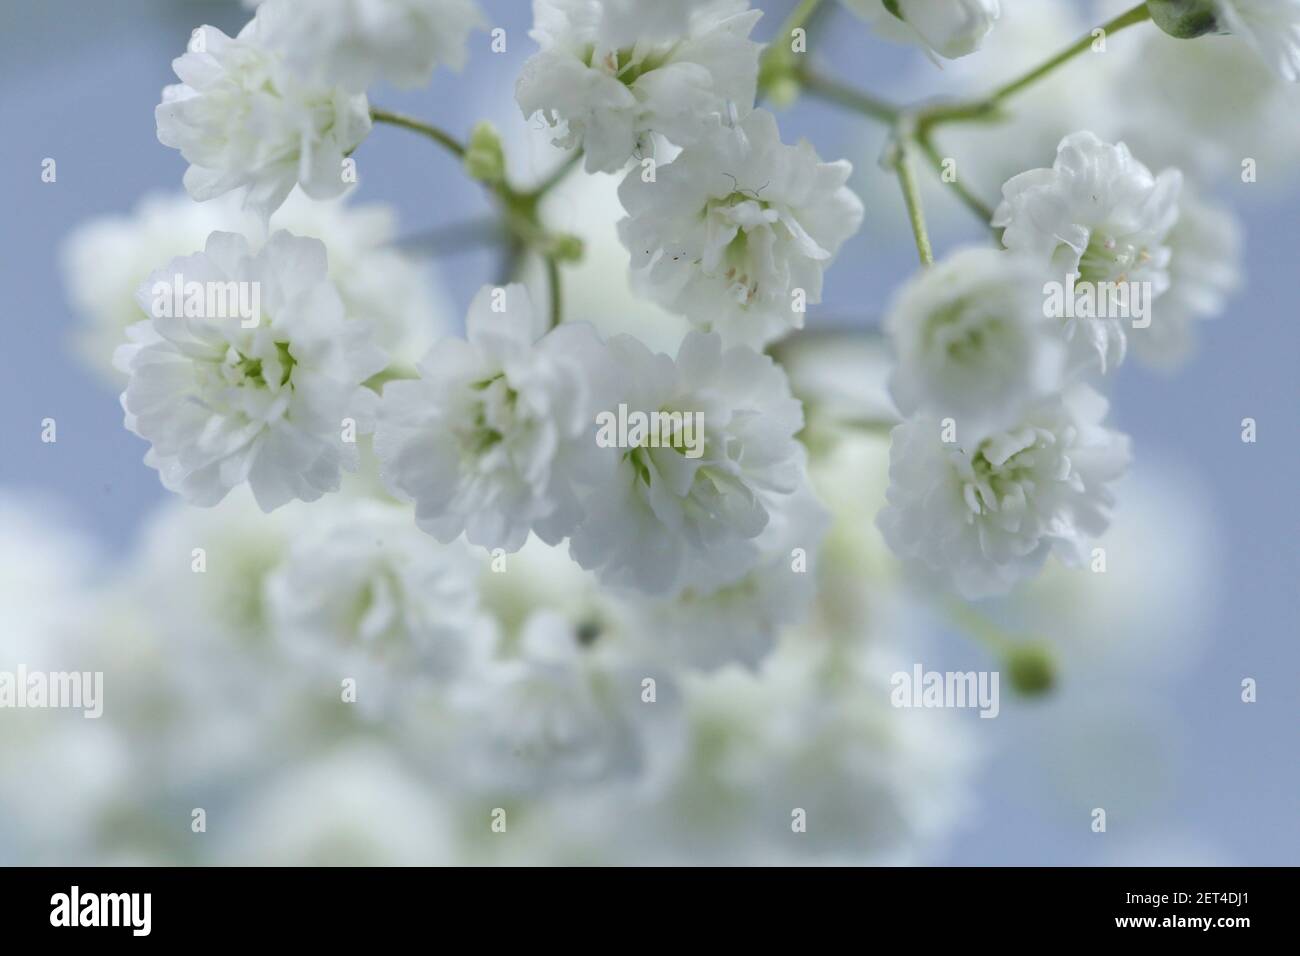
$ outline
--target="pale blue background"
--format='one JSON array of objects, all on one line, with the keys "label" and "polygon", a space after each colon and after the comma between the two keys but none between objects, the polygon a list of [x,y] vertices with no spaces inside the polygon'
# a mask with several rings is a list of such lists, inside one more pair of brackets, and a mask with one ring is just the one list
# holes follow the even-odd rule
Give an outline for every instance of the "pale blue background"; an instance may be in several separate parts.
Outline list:
[{"label": "pale blue background", "polygon": [[[1043,797],[1042,748],[1004,747],[980,773],[977,813],[937,860],[952,863],[1096,863],[1110,860],[1263,864],[1300,863],[1297,589],[1297,359],[1300,343],[1295,294],[1300,263],[1299,189],[1273,203],[1246,205],[1248,286],[1223,319],[1207,327],[1199,359],[1175,378],[1156,377],[1130,362],[1115,385],[1116,416],[1140,451],[1196,476],[1205,485],[1219,534],[1220,602],[1203,624],[1202,651],[1184,672],[1150,676],[1169,703],[1167,744],[1176,777],[1159,799],[1100,840],[1076,819],[1063,820]],[[139,519],[163,495],[154,474],[139,463],[144,445],[123,430],[117,399],[82,369],[65,346],[73,320],[60,284],[56,256],[60,241],[77,222],[98,214],[127,210],[146,191],[177,188],[184,166],[178,155],[156,143],[152,109],[192,26],[208,21],[233,34],[248,15],[236,3],[169,0],[0,0],[0,301],[5,329],[0,351],[0,486],[39,489],[57,498],[115,554],[126,546]],[[429,144],[400,130],[381,128],[365,146],[363,197],[403,201],[404,227],[411,232],[485,210],[482,199]],[[453,129],[467,129],[475,103],[506,103],[517,67],[533,46],[526,39],[528,5],[520,0],[484,0],[493,22],[509,30],[510,52],[498,58],[477,51],[467,79],[442,74],[435,90],[406,95],[380,90],[374,101],[430,117]],[[829,284],[825,313],[874,321],[884,296],[915,266],[908,244],[863,237],[847,246]],[[817,51],[864,86],[889,92],[916,54],[872,40],[864,29],[842,14]],[[786,140],[806,134],[826,157],[846,155],[863,164],[863,126],[814,103],[781,118]],[[457,257],[445,276],[459,302],[486,277],[490,259],[478,253]],[[977,651],[956,642],[945,646],[945,667],[987,666]],[[903,217],[900,200],[893,194],[868,199],[868,217]],[[1260,702],[1250,707],[1238,703],[1239,680],[1247,674],[1260,681]],[[1259,419],[1260,443],[1242,447],[1238,422],[1247,415]],[[760,34],[769,37],[790,4],[771,0]],[[39,443],[39,421],[49,415],[59,422],[58,444]],[[58,184],[44,185],[38,176],[44,156],[58,159]],[[1032,713],[991,722],[1008,735]]]}]

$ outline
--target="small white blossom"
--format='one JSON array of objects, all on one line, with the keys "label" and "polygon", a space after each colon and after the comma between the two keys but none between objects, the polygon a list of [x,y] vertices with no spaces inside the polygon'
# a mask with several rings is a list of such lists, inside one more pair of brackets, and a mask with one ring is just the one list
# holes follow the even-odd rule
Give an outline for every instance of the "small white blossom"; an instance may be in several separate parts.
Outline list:
[{"label": "small white blossom", "polygon": [[824,164],[806,141],[794,146],[782,145],[774,116],[758,109],[735,128],[718,122],[708,138],[685,150],[649,183],[633,168],[620,186],[620,198],[629,216],[619,224],[620,237],[631,254],[634,287],[653,300],[690,318],[696,325],[721,334],[727,344],[761,346],[804,323],[803,306],[821,302],[823,274],[843,242],[857,230],[864,214],[861,202],[845,184],[852,170],[847,160]]},{"label": "small white blossom", "polygon": [[1290,82],[1300,81],[1300,0],[1216,0],[1217,21],[1220,26],[1245,39],[1279,76]]},{"label": "small white blossom", "polygon": [[943,57],[954,60],[978,50],[1001,16],[1000,0],[880,0],[844,0],[846,6],[866,19],[883,36],[891,40],[919,43]]},{"label": "small white blossom", "polygon": [[363,499],[341,501],[295,539],[285,559],[265,583],[269,615],[282,642],[308,672],[350,675],[359,682],[358,703],[371,714],[384,704],[387,690],[400,680],[429,679],[444,684],[486,658],[489,647],[478,627],[475,581],[479,567],[462,545],[436,545],[415,527],[408,509]]},{"label": "small white blossom", "polygon": [[418,367],[418,380],[391,382],[385,385],[375,443],[389,488],[416,503],[416,520],[420,527],[445,543],[465,532],[471,544],[514,551],[523,545],[531,529],[550,544],[564,538],[581,517],[579,489],[613,468],[613,454],[595,444],[596,412],[608,406],[609,365],[602,342],[590,325],[568,322],[542,336],[525,287],[516,284],[500,288],[484,287],[471,305],[466,322],[467,340],[445,339],[434,346]]},{"label": "small white blossom", "polygon": [[[1053,280],[1064,282],[1068,275],[1077,275],[1079,284],[1148,282],[1152,299],[1163,294],[1169,286],[1167,236],[1177,217],[1182,175],[1173,168],[1154,176],[1123,144],[1106,144],[1091,132],[1081,131],[1066,136],[1059,145],[1054,166],[1022,172],[1003,185],[1003,200],[994,214],[993,225],[1004,228],[1003,243],[1009,249],[1027,255],[1051,271]],[[1103,371],[1123,360],[1127,342],[1119,318],[1106,314],[1102,318],[1080,317],[1067,320],[1066,333],[1078,355],[1093,355]]]},{"label": "small white blossom", "polygon": [[817,558],[830,518],[805,482],[782,509],[773,512],[770,523],[755,542],[762,555],[755,567],[740,579],[716,590],[702,593],[689,586],[673,599],[644,602],[638,608],[646,641],[666,645],[671,661],[710,671],[734,662],[756,670],[772,651],[783,628],[799,623],[809,611],[817,590]]},{"label": "small white blossom", "polygon": [[181,83],[166,87],[155,113],[158,137],[164,145],[178,149],[190,165],[184,176],[185,188],[194,199],[204,201],[246,186],[245,205],[267,217],[285,201],[296,182],[312,199],[336,198],[347,189],[342,160],[367,136],[372,126],[365,94],[351,94],[339,87],[306,85],[288,69],[279,54],[264,47],[255,18],[233,39],[211,26],[200,27],[203,51],[192,50],[172,62]]},{"label": "small white blossom", "polygon": [[1171,369],[1188,360],[1196,347],[1196,321],[1217,316],[1223,311],[1227,298],[1240,286],[1243,251],[1242,228],[1236,216],[1229,207],[1207,200],[1188,190],[1182,195],[1178,220],[1168,234],[1170,287],[1154,312],[1149,328],[1134,328],[1130,335],[1133,352],[1143,361],[1156,368]]},{"label": "small white blossom", "polygon": [[336,84],[354,92],[363,92],[381,79],[406,89],[426,85],[439,64],[459,71],[467,60],[467,40],[471,31],[485,23],[475,0],[268,0],[258,8],[257,19],[265,44],[279,53],[304,82],[325,86]]},{"label": "small white blossom", "polygon": [[456,766],[474,784],[532,791],[542,788],[608,783],[611,779],[633,775],[641,770],[642,758],[636,708],[642,707],[640,682],[645,671],[626,668],[605,652],[600,634],[591,638],[594,646],[586,646],[587,631],[575,631],[572,620],[552,610],[537,610],[523,624],[515,654],[491,662],[476,679],[463,682],[454,688],[449,702],[466,729],[460,740],[466,755]]},{"label": "small white blossom", "polygon": [[709,116],[749,113],[755,99],[760,45],[747,37],[762,13],[748,10],[746,0],[702,0],[691,5],[685,32],[667,32],[681,25],[682,2],[631,5],[625,0],[534,0],[534,28],[530,35],[542,48],[525,62],[516,87],[516,99],[526,119],[540,112],[549,125],[566,127],[556,145],[584,148],[586,170],[616,172],[634,155],[651,147],[650,134],[657,134],[680,147],[702,136]]},{"label": "small white blossom", "polygon": [[724,350],[719,336],[691,331],[684,340],[676,358],[654,353],[629,335],[610,340],[622,384],[619,401],[635,412],[681,412],[704,426],[697,457],[689,457],[690,448],[644,443],[623,450],[614,476],[592,490],[585,519],[571,537],[571,553],[582,567],[596,570],[604,583],[652,594],[671,595],[690,587],[703,594],[744,577],[762,557],[757,542],[775,510],[786,506],[805,477],[801,452],[794,436],[802,426],[802,406],[792,398],[783,372],[770,358],[745,347]]},{"label": "small white blossom", "polygon": [[[135,296],[142,282],[163,262],[198,251],[212,232],[223,231],[255,236],[263,232],[258,217],[240,209],[235,193],[202,204],[181,193],[147,195],[126,214],[97,217],[82,224],[68,237],[61,254],[65,286],[82,322],[77,334],[78,352],[89,366],[119,388],[125,379],[112,365],[113,350],[124,341],[126,327],[148,317]],[[450,318],[427,267],[391,245],[396,236],[396,210],[382,203],[351,203],[345,200],[315,202],[296,189],[271,219],[271,228],[321,240],[328,250],[330,279],[337,288],[349,319],[364,319],[372,324],[375,340],[395,361],[414,366],[440,332],[451,328]]]},{"label": "small white blossom", "polygon": [[1003,593],[1038,571],[1050,552],[1067,563],[1083,562],[1087,542],[1107,529],[1113,499],[1108,485],[1122,474],[1130,459],[1128,438],[1101,425],[1108,406],[1104,398],[1086,386],[1080,385],[1031,409],[1017,427],[985,435],[963,435],[959,425],[955,442],[944,442],[944,424],[928,416],[915,417],[892,430],[889,501],[876,520],[891,548],[902,557],[915,560],[949,580],[964,597],[974,598]]},{"label": "small white blossom", "polygon": [[[347,321],[341,300],[327,276],[326,250],[321,242],[277,232],[255,256],[242,236],[220,232],[210,235],[203,253],[174,260],[149,278],[138,292],[141,307],[154,317],[128,328],[129,344],[119,347],[114,363],[130,377],[121,398],[126,427],[152,444],[144,462],[159,471],[162,484],[198,505],[214,506],[234,487],[247,481],[260,507],[268,512],[294,499],[310,501],[340,486],[340,467],[355,469],[358,458],[356,443],[347,439],[347,418],[363,431],[376,396],[361,384],[386,366],[386,356],[371,344],[367,324]],[[156,308],[178,279],[210,290],[230,283],[257,290],[262,314],[251,326],[240,314],[186,315]]]},{"label": "small white blossom", "polygon": [[885,328],[893,340],[898,360],[890,380],[891,395],[904,417],[924,410],[940,417],[954,416],[964,427],[981,428],[1011,425],[1027,404],[1061,389],[1065,377],[1065,348],[1059,320],[1044,316],[1041,272],[1021,256],[985,247],[966,247],[918,274],[899,291],[885,319]]}]

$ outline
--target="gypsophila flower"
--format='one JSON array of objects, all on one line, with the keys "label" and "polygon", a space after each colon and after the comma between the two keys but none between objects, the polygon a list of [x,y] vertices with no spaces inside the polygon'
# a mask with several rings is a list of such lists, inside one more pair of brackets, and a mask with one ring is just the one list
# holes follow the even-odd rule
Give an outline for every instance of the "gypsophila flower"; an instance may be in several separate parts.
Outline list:
[{"label": "gypsophila flower", "polygon": [[583,483],[597,481],[614,467],[613,454],[595,443],[597,411],[608,406],[612,381],[603,344],[593,329],[584,323],[567,323],[543,335],[524,286],[516,284],[500,288],[484,287],[471,305],[466,322],[467,340],[445,339],[434,346],[419,366],[419,379],[386,384],[375,442],[389,488],[415,502],[418,526],[445,543],[464,532],[471,544],[514,551],[521,547],[531,529],[550,544],[566,536],[582,515],[578,495]]},{"label": "gypsophila flower", "polygon": [[1195,347],[1195,325],[1198,320],[1215,317],[1223,311],[1227,299],[1241,283],[1243,240],[1240,223],[1229,207],[1204,199],[1191,190],[1185,190],[1180,200],[1179,218],[1167,236],[1167,244],[1171,252],[1169,266],[1170,285],[1148,327],[1134,329],[1129,337],[1133,351],[1142,361],[1157,368],[1172,369],[1188,359]]},{"label": "gypsophila flower", "polygon": [[258,8],[257,18],[264,43],[277,51],[304,82],[320,86],[338,85],[354,92],[363,92],[381,79],[405,88],[427,85],[438,64],[460,70],[467,60],[467,39],[472,30],[483,26],[485,22],[475,0],[268,0]]},{"label": "gypsophila flower", "polygon": [[[1155,176],[1122,144],[1106,144],[1091,132],[1081,131],[1066,136],[1059,145],[1053,167],[1029,170],[1014,177],[1003,186],[1003,200],[994,214],[993,225],[1004,228],[1002,241],[1007,248],[1027,255],[1050,270],[1052,279],[1061,283],[1073,274],[1080,285],[1092,285],[1099,301],[1113,298],[1106,284],[1142,284],[1147,302],[1163,294],[1169,285],[1167,236],[1177,217],[1182,175],[1174,168]],[[1124,360],[1126,336],[1113,306],[1102,304],[1097,317],[1068,317],[1065,330],[1079,361],[1097,362],[1104,371]]]},{"label": "gypsophila flower", "polygon": [[740,579],[713,591],[702,593],[689,586],[673,599],[642,602],[637,609],[647,640],[666,645],[674,659],[703,670],[712,670],[735,662],[756,670],[775,646],[782,628],[797,623],[807,614],[817,591],[817,556],[829,525],[829,517],[806,483],[798,488],[784,507],[773,512],[768,525],[755,543],[762,554],[756,566]]},{"label": "gypsophila flower", "polygon": [[1000,0],[844,0],[845,5],[864,18],[884,37],[897,41],[918,43],[948,59],[960,58],[977,50],[1001,16]]},{"label": "gypsophila flower", "polygon": [[1030,409],[1016,427],[988,434],[964,434],[958,421],[953,441],[945,441],[946,424],[928,416],[915,417],[892,430],[889,500],[876,521],[893,551],[941,576],[967,599],[1003,593],[1037,572],[1050,552],[1072,565],[1084,561],[1087,543],[1106,529],[1113,500],[1108,485],[1122,474],[1129,461],[1128,438],[1101,425],[1108,406],[1105,399],[1086,385],[1075,385],[1062,396],[1049,398]]},{"label": "gypsophila flower", "polygon": [[631,254],[634,286],[649,298],[685,315],[699,327],[720,333],[726,343],[759,347],[803,324],[805,306],[821,301],[823,273],[843,242],[857,230],[863,218],[863,205],[845,184],[852,170],[847,160],[824,164],[806,141],[794,146],[782,145],[774,116],[758,109],[736,127],[716,122],[709,137],[684,151],[649,182],[634,168],[620,186],[620,198],[629,216],[619,224],[620,237]]},{"label": "gypsophila flower", "polygon": [[891,395],[904,417],[925,410],[939,417],[958,416],[964,426],[979,429],[1011,425],[1026,405],[1062,388],[1066,347],[1059,321],[1044,315],[1041,271],[1018,255],[984,247],[966,247],[918,274],[899,291],[885,319],[885,327],[893,341],[898,360],[890,379]]},{"label": "gypsophila flower", "polygon": [[281,205],[296,183],[313,199],[337,198],[348,187],[343,160],[368,134],[372,126],[365,94],[351,94],[340,87],[305,84],[288,69],[281,56],[263,45],[256,18],[233,39],[209,25],[199,28],[188,52],[172,62],[181,83],[166,87],[155,113],[159,142],[179,150],[190,165],[183,180],[191,197],[203,201],[246,186],[245,205],[267,217]]},{"label": "gypsophila flower", "polygon": [[[772,511],[786,506],[804,478],[800,447],[793,437],[802,425],[801,405],[791,397],[783,371],[767,357],[743,346],[725,350],[718,335],[689,332],[675,359],[651,351],[631,336],[618,336],[608,342],[621,378],[620,404],[633,411],[682,413],[670,442],[652,443],[647,434],[636,442],[628,432],[628,446],[621,451],[615,475],[592,489],[585,518],[571,537],[571,553],[581,566],[595,570],[607,584],[651,594],[673,595],[689,586],[702,595],[743,577],[762,557],[756,541],[769,523]],[[693,448],[688,440],[687,427],[695,429]]]},{"label": "gypsophila flower", "polygon": [[339,502],[294,541],[287,556],[265,583],[269,615],[282,642],[307,673],[348,674],[366,690],[357,701],[372,712],[385,703],[385,690],[400,680],[427,679],[444,684],[486,659],[490,647],[480,638],[475,581],[478,568],[462,544],[437,545],[415,527],[408,509],[363,499]]},{"label": "gypsophila flower", "polygon": [[679,24],[683,4],[631,4],[623,0],[534,0],[534,28],[530,35],[542,48],[525,62],[516,86],[516,99],[526,119],[540,112],[548,124],[564,128],[555,143],[564,147],[583,147],[587,171],[619,171],[633,155],[650,150],[653,133],[680,147],[695,141],[706,131],[706,121],[711,116],[749,113],[755,98],[760,45],[747,37],[762,13],[748,10],[746,0],[702,0],[691,5],[685,32],[666,32]]},{"label": "gypsophila flower", "polygon": [[[163,484],[198,505],[214,506],[236,485],[248,482],[259,506],[267,512],[294,499],[310,501],[340,486],[340,467],[355,469],[358,457],[354,433],[365,430],[376,396],[361,384],[386,366],[386,356],[372,345],[366,323],[346,321],[343,305],[328,278],[325,246],[318,241],[277,232],[255,256],[242,236],[217,232],[210,235],[203,253],[177,259],[149,277],[139,291],[140,304],[152,318],[128,328],[130,343],[119,348],[114,363],[130,377],[121,398],[127,428],[152,444],[144,462],[157,469]],[[250,319],[230,306],[246,297],[261,307]],[[199,287],[198,298],[173,303],[172,289]],[[226,297],[225,308],[209,308],[217,291]]]},{"label": "gypsophila flower", "polygon": [[[214,230],[258,235],[262,227],[256,216],[240,209],[234,193],[200,204],[183,193],[146,195],[128,214],[97,217],[82,224],[68,237],[61,252],[65,285],[83,323],[77,334],[78,353],[94,371],[119,388],[124,378],[112,365],[113,351],[125,338],[125,328],[147,317],[136,298],[137,289],[160,263],[199,250]],[[323,241],[328,251],[330,281],[336,286],[349,318],[371,322],[376,343],[396,361],[413,367],[439,333],[450,329],[449,316],[424,263],[395,249],[396,217],[393,208],[379,203],[354,204],[345,200],[315,202],[296,189],[272,218],[271,227]]]}]

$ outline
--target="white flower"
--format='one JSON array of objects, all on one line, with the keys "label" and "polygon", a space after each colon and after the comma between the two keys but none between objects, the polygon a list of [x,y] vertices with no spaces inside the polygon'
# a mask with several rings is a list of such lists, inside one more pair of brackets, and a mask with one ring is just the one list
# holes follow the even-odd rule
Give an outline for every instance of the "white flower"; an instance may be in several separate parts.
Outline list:
[{"label": "white flower", "polygon": [[1300,0],[1216,0],[1215,4],[1219,25],[1234,34],[1241,36],[1250,44],[1278,75],[1291,82],[1300,81]]},{"label": "white flower", "polygon": [[1154,311],[1150,327],[1134,329],[1131,334],[1132,349],[1141,360],[1157,368],[1171,369],[1187,360],[1195,349],[1196,320],[1215,317],[1223,311],[1227,298],[1240,286],[1243,251],[1242,228],[1230,207],[1201,198],[1191,190],[1184,192],[1180,202],[1179,218],[1167,236],[1167,244],[1171,252],[1169,266],[1170,286]]},{"label": "white flower", "polygon": [[183,181],[191,197],[202,202],[241,187],[249,187],[244,202],[267,218],[283,202],[297,182],[314,200],[338,197],[347,189],[342,161],[368,134],[372,126],[365,94],[351,95],[341,88],[304,84],[288,70],[280,56],[262,45],[255,18],[233,39],[213,27],[201,27],[191,45],[203,46],[172,61],[181,83],[166,87],[155,113],[158,137],[163,144],[177,149],[190,164]]},{"label": "white flower", "polygon": [[[652,594],[672,595],[689,586],[702,594],[744,577],[762,557],[756,542],[777,508],[785,507],[804,479],[802,454],[794,436],[802,425],[802,408],[790,395],[785,375],[771,359],[745,347],[724,350],[719,336],[691,331],[684,340],[676,358],[652,353],[635,338],[620,335],[609,342],[623,386],[618,401],[633,412],[683,413],[680,447],[645,442],[621,451],[615,475],[595,487],[586,504],[587,516],[571,537],[571,553],[581,566],[596,570],[604,583]],[[687,427],[700,427],[694,449],[686,447]]]},{"label": "white flower", "polygon": [[1057,320],[1044,316],[1041,272],[1020,256],[985,247],[967,247],[914,276],[898,293],[884,321],[899,358],[890,381],[892,397],[905,417],[924,409],[939,417],[954,417],[965,429],[1012,425],[1028,403],[1061,389],[1064,379],[1064,340]]},{"label": "white flower", "polygon": [[[1077,275],[1080,285],[1093,284],[1102,300],[1099,283],[1148,283],[1150,299],[1162,295],[1169,286],[1167,236],[1177,217],[1182,175],[1177,169],[1166,170],[1155,176],[1132,156],[1125,144],[1109,145],[1090,132],[1082,131],[1067,135],[1059,145],[1053,167],[1024,171],[1003,185],[1003,200],[994,215],[993,225],[1004,227],[1003,242],[1007,248],[1030,256],[1050,270],[1054,280],[1064,282],[1068,275]],[[1067,320],[1067,334],[1078,354],[1095,353],[1102,370],[1122,361],[1127,343],[1118,316],[1105,315],[1101,318],[1080,317]]]},{"label": "white flower", "polygon": [[351,741],[321,756],[286,764],[268,784],[245,788],[231,812],[230,836],[215,849],[216,862],[236,865],[355,866],[426,866],[453,863],[455,820],[435,787],[402,763],[395,748],[373,740]]},{"label": "white flower", "polygon": [[1001,16],[1000,0],[844,0],[846,6],[869,21],[875,29],[888,39],[918,42],[943,57],[953,60],[978,50]]},{"label": "white flower", "polygon": [[779,634],[785,627],[798,623],[808,613],[817,589],[817,558],[830,518],[805,482],[792,496],[788,504],[772,514],[771,521],[755,543],[762,555],[755,567],[740,579],[717,590],[702,593],[689,586],[673,599],[644,602],[639,608],[639,622],[645,633],[645,641],[667,645],[668,660],[709,671],[734,662],[755,670],[776,645]]},{"label": "white flower", "polygon": [[1107,486],[1125,470],[1129,457],[1128,438],[1100,425],[1108,406],[1104,398],[1086,386],[1077,385],[1060,398],[1048,399],[1029,411],[1018,427],[986,435],[963,436],[959,428],[955,442],[944,442],[944,427],[937,419],[917,416],[892,431],[889,502],[877,521],[891,548],[900,556],[917,561],[946,577],[967,599],[1006,592],[1019,581],[1037,573],[1050,551],[1069,564],[1084,561],[1086,543],[1107,529],[1112,496]]},{"label": "white flower", "polygon": [[530,794],[540,788],[598,784],[636,774],[642,767],[638,708],[644,708],[641,682],[647,674],[646,668],[628,668],[604,646],[608,637],[578,627],[566,616],[551,610],[538,610],[528,616],[518,636],[516,653],[490,663],[478,676],[454,687],[451,694],[451,708],[464,727],[458,742],[465,755],[455,766],[473,785],[504,788]]},{"label": "white flower", "polygon": [[[131,377],[122,396],[126,427],[153,444],[144,461],[158,470],[163,484],[198,505],[213,506],[236,486],[247,481],[260,507],[267,512],[296,498],[311,501],[340,486],[340,467],[355,469],[358,455],[346,418],[363,428],[376,396],[361,384],[386,366],[386,357],[370,343],[366,324],[346,321],[343,305],[327,276],[326,250],[321,242],[279,232],[254,256],[243,236],[214,232],[202,253],[174,260],[149,278],[139,291],[140,305],[155,316],[128,329],[131,342],[119,348],[114,362]],[[260,299],[260,317],[252,324],[237,314],[176,315],[173,308],[158,309],[178,281],[210,292],[233,285]]]},{"label": "white flower", "polygon": [[354,92],[362,92],[381,79],[400,87],[416,87],[428,84],[435,68],[442,63],[458,71],[467,60],[467,39],[472,30],[485,24],[475,0],[270,0],[259,7],[256,18],[265,44],[278,52],[303,81],[320,86],[338,85]]},{"label": "white flower", "polygon": [[480,568],[462,545],[436,545],[416,528],[407,509],[363,499],[341,502],[296,538],[284,560],[266,583],[269,616],[287,647],[309,671],[329,673],[332,682],[345,675],[358,680],[358,703],[373,713],[384,704],[385,691],[397,682],[426,677],[443,684],[486,659],[490,647],[478,631],[476,579]]},{"label": "white flower", "polygon": [[534,28],[530,35],[542,48],[525,63],[516,86],[516,98],[526,119],[540,112],[552,127],[562,123],[568,128],[555,144],[585,149],[586,170],[616,172],[635,154],[650,147],[650,134],[659,134],[677,146],[698,140],[710,115],[748,114],[755,98],[760,45],[747,37],[762,13],[748,10],[746,0],[703,0],[691,6],[686,32],[667,34],[666,29],[680,24],[682,3],[654,4],[607,3],[602,0],[534,0]]},{"label": "white flower", "polygon": [[[128,214],[98,217],[80,224],[67,240],[61,254],[65,287],[83,323],[77,334],[78,353],[92,369],[120,388],[124,378],[112,365],[113,351],[125,340],[125,328],[148,317],[135,297],[141,283],[163,262],[199,251],[214,230],[258,236],[263,228],[257,217],[240,209],[234,193],[199,204],[183,193],[146,195]],[[349,319],[360,318],[372,323],[375,341],[398,362],[412,366],[428,349],[438,332],[452,326],[426,266],[392,247],[396,234],[395,210],[380,203],[353,204],[343,200],[315,202],[296,189],[272,218],[271,227],[322,240],[328,251],[330,280],[336,285]]]},{"label": "white flower", "polygon": [[735,128],[716,123],[710,137],[685,150],[649,183],[633,168],[620,187],[620,198],[629,215],[619,224],[620,237],[632,256],[634,285],[648,297],[685,315],[700,327],[721,333],[727,344],[763,345],[803,323],[803,306],[821,301],[823,273],[843,242],[857,230],[863,218],[863,205],[845,185],[852,169],[847,160],[824,164],[806,141],[792,147],[781,144],[775,117],[758,109]]},{"label": "white flower", "polygon": [[467,340],[446,339],[434,346],[420,364],[418,380],[389,382],[385,387],[375,442],[389,488],[415,502],[418,526],[445,543],[465,532],[471,544],[517,551],[532,530],[551,544],[566,536],[582,515],[578,495],[582,483],[596,481],[613,468],[613,454],[596,445],[596,412],[608,405],[609,365],[602,342],[590,325],[568,322],[542,336],[523,285],[483,288],[471,305],[466,323]]},{"label": "white flower", "polygon": [[[447,769],[460,782],[536,799],[540,790],[624,779],[644,773],[653,756],[650,748],[659,727],[676,719],[674,683],[669,673],[645,654],[649,647],[628,629],[623,608],[559,547],[548,546],[534,535],[518,553],[492,559],[491,570],[481,576],[482,606],[494,625],[495,658],[460,681],[446,696],[449,718],[456,726]],[[643,699],[645,678],[655,679],[653,706]],[[416,717],[426,728],[429,719]]]}]

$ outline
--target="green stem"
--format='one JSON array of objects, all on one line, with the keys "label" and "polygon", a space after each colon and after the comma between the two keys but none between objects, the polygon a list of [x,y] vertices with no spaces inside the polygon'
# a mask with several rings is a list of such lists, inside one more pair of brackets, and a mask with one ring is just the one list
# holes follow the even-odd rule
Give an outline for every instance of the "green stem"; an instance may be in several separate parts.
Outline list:
[{"label": "green stem", "polygon": [[[991,102],[997,103],[1039,80],[1077,55],[1090,49],[1095,39],[1091,31],[1072,45],[1033,70],[995,90],[990,97]],[[1118,32],[1126,27],[1151,19],[1151,14],[1145,3],[1141,3],[1105,23],[1100,28],[1108,36]]]},{"label": "green stem", "polygon": [[559,263],[556,257],[549,256],[545,259],[547,275],[547,280],[550,298],[550,327],[554,328],[562,322],[562,287]]},{"label": "green stem", "polygon": [[372,108],[370,114],[373,121],[394,125],[418,132],[432,139],[461,159],[465,157],[466,147],[449,134],[437,127],[421,120],[401,114],[378,108]]},{"label": "green stem", "polygon": [[[918,134],[924,137],[930,127],[947,122],[979,121],[995,117],[1004,101],[1052,72],[1078,55],[1090,49],[1095,40],[1091,31],[1070,46],[1021,76],[997,88],[983,99],[939,105],[920,110],[916,116]],[[1100,28],[1108,37],[1132,25],[1149,20],[1151,16],[1146,4],[1142,3],[1102,24]]]},{"label": "green stem", "polygon": [[877,98],[818,73],[809,68],[798,71],[797,76],[802,86],[807,92],[824,100],[847,108],[870,118],[886,123],[894,123],[900,114],[898,108]]},{"label": "green stem", "polygon": [[925,222],[919,189],[911,162],[909,152],[913,142],[910,136],[900,136],[896,146],[897,152],[894,165],[898,176],[921,264],[926,267],[933,263],[933,254]]},{"label": "green stem", "polygon": [[583,150],[577,149],[535,187],[526,194],[534,199],[540,198],[565,179],[568,175],[581,161],[583,157]]},{"label": "green stem", "polygon": [[950,182],[943,181],[942,177],[944,160],[940,152],[928,136],[922,136],[917,139],[918,145],[930,160],[935,169],[940,174],[941,182],[950,187],[967,208],[997,235],[1000,231],[995,229],[990,225],[993,215],[993,210],[972,193],[965,185],[955,178]]}]

